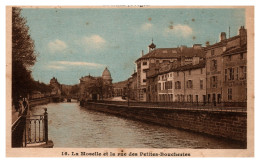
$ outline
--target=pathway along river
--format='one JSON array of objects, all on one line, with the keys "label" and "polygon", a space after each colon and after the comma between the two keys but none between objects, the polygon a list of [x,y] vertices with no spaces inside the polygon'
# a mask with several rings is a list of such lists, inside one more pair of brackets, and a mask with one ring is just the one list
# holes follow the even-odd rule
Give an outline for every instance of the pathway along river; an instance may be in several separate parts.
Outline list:
[{"label": "pathway along river", "polygon": [[48,110],[49,126],[49,139],[54,142],[54,148],[64,147],[64,148],[68,147],[73,148],[73,147],[82,148],[157,148],[204,148],[225,149],[244,148],[239,143],[207,136],[201,134],[155,125],[118,117],[112,115],[94,111],[79,106],[79,103],[74,102],[70,103],[67,103],[50,103],[46,105],[37,106],[32,109],[32,114],[41,114],[45,111],[43,109],[45,106]]}]

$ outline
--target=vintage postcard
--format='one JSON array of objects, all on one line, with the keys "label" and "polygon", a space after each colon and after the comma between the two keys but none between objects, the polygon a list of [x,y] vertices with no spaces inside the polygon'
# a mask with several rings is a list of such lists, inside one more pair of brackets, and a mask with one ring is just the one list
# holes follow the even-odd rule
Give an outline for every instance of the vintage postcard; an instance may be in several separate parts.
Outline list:
[{"label": "vintage postcard", "polygon": [[7,82],[6,133],[6,156],[11,157],[254,157],[254,6],[198,7],[187,6],[183,7],[155,7],[147,6],[123,7],[87,7],[7,6],[6,39],[7,51],[6,56],[7,68],[6,76]]}]

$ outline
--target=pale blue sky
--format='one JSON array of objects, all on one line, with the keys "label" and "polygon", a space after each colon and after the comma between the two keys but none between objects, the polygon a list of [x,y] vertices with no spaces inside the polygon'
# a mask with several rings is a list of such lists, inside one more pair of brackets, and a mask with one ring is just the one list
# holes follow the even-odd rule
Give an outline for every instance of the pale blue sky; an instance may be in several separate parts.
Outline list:
[{"label": "pale blue sky", "polygon": [[39,54],[37,62],[32,68],[34,79],[47,83],[53,77],[57,77],[59,82],[63,84],[75,84],[79,83],[79,78],[90,74],[94,76],[100,76],[106,66],[110,71],[114,82],[125,80],[132,74],[135,68],[134,61],[140,57],[141,49],[147,54],[147,47],[153,38],[157,48],[165,48],[176,47],[180,45],[192,46],[194,44],[204,44],[207,40],[212,44],[219,40],[219,36],[220,32],[227,32],[227,37],[229,25],[231,30],[230,35],[231,37],[238,34],[238,30],[240,26],[245,26],[245,9],[141,9],[53,9],[23,9],[22,14],[27,20],[27,24],[30,28],[30,33],[32,38],[35,42],[36,50]]}]

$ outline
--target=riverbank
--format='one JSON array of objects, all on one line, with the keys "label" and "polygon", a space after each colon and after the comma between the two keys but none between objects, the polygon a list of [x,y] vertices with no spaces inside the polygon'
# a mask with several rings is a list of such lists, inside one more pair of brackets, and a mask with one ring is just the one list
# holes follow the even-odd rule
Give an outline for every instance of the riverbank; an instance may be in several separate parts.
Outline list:
[{"label": "riverbank", "polygon": [[52,101],[51,98],[52,97],[44,97],[46,98],[32,99],[29,101],[30,107],[34,107],[34,106],[46,104]]},{"label": "riverbank", "polygon": [[177,128],[205,134],[217,137],[222,138],[238,141],[246,145],[247,137],[247,112],[234,112],[222,111],[218,110],[214,111],[193,109],[186,109],[180,108],[176,109],[162,108],[157,108],[141,106],[130,106],[110,104],[89,102],[85,102],[84,106],[88,109],[94,110],[98,111],[112,114],[124,117],[157,124],[169,127]]}]

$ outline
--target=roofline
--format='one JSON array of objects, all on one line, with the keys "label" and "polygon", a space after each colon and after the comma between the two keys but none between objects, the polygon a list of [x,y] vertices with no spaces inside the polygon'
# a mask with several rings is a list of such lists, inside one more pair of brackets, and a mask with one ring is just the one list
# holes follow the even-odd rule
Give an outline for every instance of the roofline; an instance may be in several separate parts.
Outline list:
[{"label": "roofline", "polygon": [[[147,76],[147,78],[153,77],[167,73],[171,72],[175,72],[184,71],[198,69],[205,68],[206,64],[206,62],[201,62],[201,63],[194,65],[191,64],[182,66],[172,69],[168,70],[169,71],[160,72],[150,76]],[[193,67],[186,69],[182,70],[182,68],[184,68],[188,66],[193,66]],[[197,66],[199,67],[194,67]]]},{"label": "roofline", "polygon": [[240,53],[247,52],[247,48],[246,50],[243,50],[231,53],[223,53],[222,56],[227,56]]},{"label": "roofline", "polygon": [[228,43],[226,42],[232,41],[232,40],[240,37],[240,35],[235,35],[237,36],[234,36],[230,38],[226,39],[222,41],[220,41],[212,45],[206,46],[204,50],[208,50],[214,48],[214,47],[218,47],[223,46],[221,45]]}]

